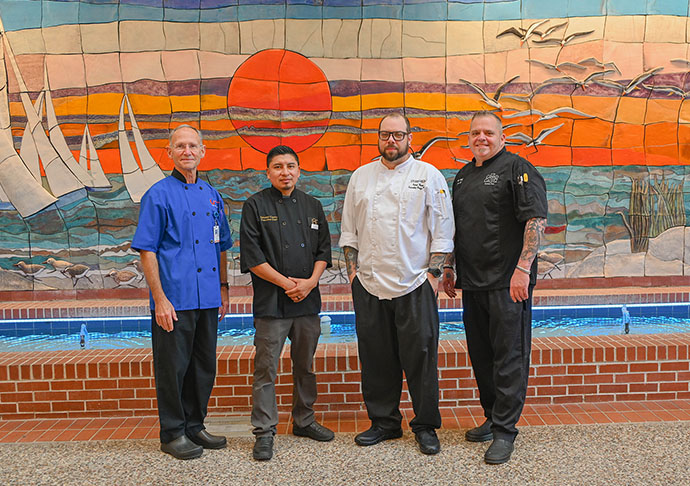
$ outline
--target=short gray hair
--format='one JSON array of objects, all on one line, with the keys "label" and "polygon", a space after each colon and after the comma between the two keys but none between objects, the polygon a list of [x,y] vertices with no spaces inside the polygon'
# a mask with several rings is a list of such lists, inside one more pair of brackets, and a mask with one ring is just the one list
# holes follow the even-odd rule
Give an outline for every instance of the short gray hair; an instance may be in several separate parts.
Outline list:
[{"label": "short gray hair", "polygon": [[172,139],[175,133],[179,130],[183,128],[188,128],[194,130],[198,135],[201,143],[203,144],[203,137],[201,131],[195,127],[191,125],[187,124],[182,124],[170,130],[169,139],[169,144],[173,143],[172,142]]}]

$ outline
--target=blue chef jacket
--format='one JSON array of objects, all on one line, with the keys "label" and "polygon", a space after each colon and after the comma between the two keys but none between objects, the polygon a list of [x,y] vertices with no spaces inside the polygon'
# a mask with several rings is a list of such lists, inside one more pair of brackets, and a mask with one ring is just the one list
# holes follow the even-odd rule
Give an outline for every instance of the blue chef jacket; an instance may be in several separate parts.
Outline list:
[{"label": "blue chef jacket", "polygon": [[[214,308],[221,306],[220,283],[220,252],[228,249],[233,245],[222,199],[219,193],[206,182],[198,178],[194,184],[186,183],[184,176],[175,169],[171,175],[153,185],[142,197],[138,225],[131,246],[134,250],[144,250],[156,253],[159,267],[160,278],[165,295],[177,311]],[[220,243],[214,243],[214,226],[217,222],[220,232]],[[154,310],[154,301],[150,294],[150,307]]]}]

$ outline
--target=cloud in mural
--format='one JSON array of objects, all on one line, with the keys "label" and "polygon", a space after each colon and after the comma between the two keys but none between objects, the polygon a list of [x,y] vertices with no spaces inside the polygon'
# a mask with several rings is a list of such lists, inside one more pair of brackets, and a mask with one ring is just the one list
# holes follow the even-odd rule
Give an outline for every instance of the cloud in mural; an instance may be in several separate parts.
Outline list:
[{"label": "cloud in mural", "polygon": [[324,74],[312,61],[295,52],[279,49],[268,49],[252,55],[238,68],[230,84],[228,92],[228,111],[231,122],[243,140],[257,150],[266,153],[274,146],[280,144],[290,145],[297,152],[305,150],[317,142],[326,131],[331,115],[332,102],[329,84]]}]

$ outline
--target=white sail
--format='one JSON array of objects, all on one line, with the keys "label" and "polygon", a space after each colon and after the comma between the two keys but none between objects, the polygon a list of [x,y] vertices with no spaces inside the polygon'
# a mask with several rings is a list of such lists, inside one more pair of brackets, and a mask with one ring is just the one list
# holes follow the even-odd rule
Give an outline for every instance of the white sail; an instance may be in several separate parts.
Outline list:
[{"label": "white sail", "polygon": [[125,94],[124,99],[126,100],[132,131],[138,155],[141,163],[142,171],[151,185],[152,185],[165,177],[162,171],[151,155],[146,146],[135,118],[130,102],[126,93]]},{"label": "white sail", "polygon": [[94,182],[94,188],[107,189],[112,187],[103,170],[87,124],[84,129],[80,151],[79,164],[85,169],[87,169]]},{"label": "white sail", "polygon": [[85,187],[92,188],[97,188],[92,178],[88,172],[78,164],[74,157],[58,124],[52,99],[48,77],[47,68],[47,64],[44,63],[44,86],[45,98],[46,116],[51,144],[53,145],[63,162]]},{"label": "white sail", "polygon": [[[10,202],[22,217],[26,218],[49,206],[58,200],[47,192],[31,173],[15,150],[11,129],[9,113],[9,106],[7,94],[8,85],[4,59],[6,51],[0,43],[0,189],[3,202]],[[0,35],[6,39],[3,25],[0,19]]]},{"label": "white sail", "polygon": [[36,112],[28,94],[26,86],[13,54],[6,35],[2,35],[3,43],[19,86],[21,101],[27,116],[27,129],[30,127],[50,188],[54,196],[58,197],[75,191],[84,187],[84,186],[64,163],[48,138],[40,122],[40,118]]},{"label": "white sail", "polygon": [[[19,153],[24,163],[31,172],[35,179],[40,182],[41,178],[39,156],[36,146],[36,143],[32,134],[32,130],[28,123],[28,121],[22,136]],[[41,92],[35,102],[34,106],[36,113],[41,114],[43,105],[44,93]]]},{"label": "white sail", "polygon": [[[126,94],[122,101],[119,114],[118,131],[118,137],[120,157],[124,182],[127,189],[133,202],[139,203],[144,194],[152,184],[140,169],[130,145],[125,127],[124,116],[124,110],[126,99]],[[130,119],[134,118],[130,114]]]}]

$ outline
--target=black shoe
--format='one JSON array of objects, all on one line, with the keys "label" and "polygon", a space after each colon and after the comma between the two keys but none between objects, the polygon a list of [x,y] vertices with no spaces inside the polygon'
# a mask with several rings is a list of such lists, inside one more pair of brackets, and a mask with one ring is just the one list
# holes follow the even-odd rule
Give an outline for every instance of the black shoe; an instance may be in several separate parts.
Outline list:
[{"label": "black shoe", "polygon": [[465,439],[470,442],[485,442],[493,439],[493,433],[491,429],[492,425],[493,425],[491,420],[487,419],[481,426],[470,429],[466,431],[465,435]]},{"label": "black shoe", "polygon": [[253,448],[253,457],[255,460],[262,461],[271,460],[273,453],[273,447],[274,439],[272,435],[257,437],[255,444]]},{"label": "black shoe", "polygon": [[329,429],[321,425],[315,421],[305,427],[298,427],[293,424],[293,429],[292,433],[297,436],[308,437],[314,440],[323,442],[330,441],[334,438],[334,433]]},{"label": "black shoe", "polygon": [[440,442],[434,429],[424,429],[415,433],[415,438],[419,446],[421,452],[428,455],[432,455],[440,453],[441,447]]},{"label": "black shoe", "polygon": [[203,453],[203,447],[195,444],[185,435],[183,435],[169,442],[161,444],[161,451],[169,454],[176,458],[181,460],[194,459],[200,457]]},{"label": "black shoe", "polygon": [[196,444],[201,446],[205,449],[221,449],[227,447],[227,441],[226,437],[222,436],[216,436],[209,433],[205,430],[201,430],[196,436],[189,436],[190,440]]},{"label": "black shoe", "polygon": [[354,440],[357,445],[364,446],[370,446],[389,439],[396,439],[402,437],[403,433],[401,428],[389,430],[374,425],[367,430],[357,435]]},{"label": "black shoe", "polygon": [[513,443],[504,439],[495,439],[487,450],[484,457],[485,463],[490,464],[503,464],[509,460],[514,449]]}]

